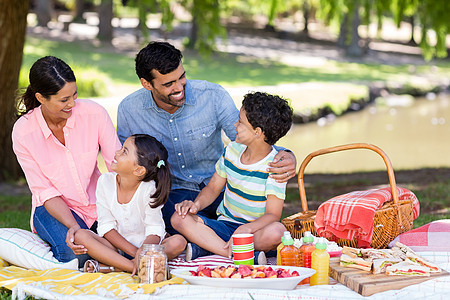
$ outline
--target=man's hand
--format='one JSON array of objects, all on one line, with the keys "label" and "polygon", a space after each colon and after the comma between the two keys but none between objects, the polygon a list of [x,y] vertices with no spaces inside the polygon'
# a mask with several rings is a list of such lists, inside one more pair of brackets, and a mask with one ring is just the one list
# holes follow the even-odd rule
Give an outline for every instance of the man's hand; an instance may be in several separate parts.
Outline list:
[{"label": "man's hand", "polygon": [[67,244],[69,248],[71,248],[75,255],[87,254],[87,249],[83,246],[85,245],[78,245],[74,244],[74,238],[75,232],[79,230],[80,228],[80,226],[78,224],[69,228],[66,237],[66,244]]},{"label": "man's hand", "polygon": [[198,214],[196,213],[200,210],[199,209],[198,205],[195,202],[188,200],[183,201],[183,202],[175,204],[175,211],[184,219],[185,217],[188,213],[193,214]]},{"label": "man's hand", "polygon": [[270,168],[267,170],[272,173],[270,177],[281,183],[286,182],[291,178],[295,176],[296,172],[296,160],[295,155],[291,152],[283,151],[279,151],[274,158],[273,162],[269,163]]}]

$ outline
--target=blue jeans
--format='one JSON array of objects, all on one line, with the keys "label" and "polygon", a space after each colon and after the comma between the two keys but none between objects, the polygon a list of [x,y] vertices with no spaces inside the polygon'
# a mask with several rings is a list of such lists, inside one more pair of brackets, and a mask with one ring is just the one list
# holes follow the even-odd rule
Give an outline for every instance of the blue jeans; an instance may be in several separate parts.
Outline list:
[{"label": "blue jeans", "polygon": [[[185,200],[190,200],[194,201],[197,196],[200,192],[184,189],[177,189],[170,192],[169,197],[167,201],[164,205],[162,209],[163,217],[165,224],[166,228],[166,232],[171,235],[178,234],[178,233],[172,226],[170,222],[170,217],[174,214],[175,210],[174,205]],[[223,199],[224,193],[223,191],[214,201],[213,203],[198,213],[199,215],[204,216],[210,219],[217,219],[217,208]],[[206,185],[202,185],[200,187],[202,188]]]},{"label": "blue jeans", "polygon": [[199,216],[203,221],[205,225],[213,230],[220,238],[226,242],[228,242],[235,231],[239,226],[244,225],[239,223],[229,221],[221,220],[210,219],[203,216]]},{"label": "blue jeans", "polygon": [[[79,268],[83,267],[85,261],[90,258],[87,254],[79,255],[75,255],[71,248],[68,247],[66,243],[66,237],[68,228],[50,215],[43,205],[42,206],[36,207],[33,218],[34,227],[38,235],[51,246],[54,257],[61,262],[68,262],[78,257]],[[96,233],[97,222],[94,223],[91,228],[88,228],[84,221],[75,213],[72,210],[72,214],[82,229],[90,229]]]}]

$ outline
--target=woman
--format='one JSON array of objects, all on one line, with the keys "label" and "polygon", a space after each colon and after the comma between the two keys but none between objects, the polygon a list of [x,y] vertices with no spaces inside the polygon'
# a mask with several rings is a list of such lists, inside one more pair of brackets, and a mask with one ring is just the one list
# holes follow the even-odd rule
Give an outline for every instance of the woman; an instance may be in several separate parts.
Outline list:
[{"label": "woman", "polygon": [[29,78],[30,83],[27,89],[20,97],[18,105],[19,118],[14,125],[12,135],[14,151],[26,177],[32,196],[31,228],[44,240],[50,244],[54,255],[58,261],[66,262],[78,257],[80,268],[87,258],[85,246],[72,244],[74,233],[81,228],[96,230],[96,206],[95,189],[100,173],[97,166],[97,157],[99,148],[108,168],[113,160],[115,151],[121,148],[115,129],[106,111],[99,105],[89,100],[77,99],[77,87],[74,73],[66,63],[56,57],[46,56],[36,61],[30,70]]}]

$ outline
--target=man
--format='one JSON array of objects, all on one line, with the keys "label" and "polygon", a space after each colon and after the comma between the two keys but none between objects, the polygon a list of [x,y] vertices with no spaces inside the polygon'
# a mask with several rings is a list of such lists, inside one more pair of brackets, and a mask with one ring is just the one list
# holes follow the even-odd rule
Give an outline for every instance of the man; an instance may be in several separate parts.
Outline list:
[{"label": "man", "polygon": [[[183,201],[195,199],[201,189],[208,183],[215,171],[215,164],[223,152],[224,148],[221,136],[221,129],[234,142],[236,135],[234,124],[238,119],[238,111],[231,97],[221,86],[206,81],[194,80],[187,80],[181,60],[182,56],[181,52],[172,45],[165,42],[151,42],[136,55],[136,71],[143,88],[127,96],[120,104],[118,110],[117,129],[119,138],[122,144],[129,135],[140,133],[145,133],[154,136],[168,149],[170,166],[173,176],[171,192],[168,200],[163,209],[163,215],[168,233],[172,234],[176,233],[170,223],[170,219],[174,212],[174,205]],[[270,172],[277,173],[270,176],[278,181],[283,182],[295,176],[296,159],[292,152],[280,151],[271,164]],[[223,192],[211,205],[199,213],[209,218],[217,218],[216,210],[223,197]]]}]

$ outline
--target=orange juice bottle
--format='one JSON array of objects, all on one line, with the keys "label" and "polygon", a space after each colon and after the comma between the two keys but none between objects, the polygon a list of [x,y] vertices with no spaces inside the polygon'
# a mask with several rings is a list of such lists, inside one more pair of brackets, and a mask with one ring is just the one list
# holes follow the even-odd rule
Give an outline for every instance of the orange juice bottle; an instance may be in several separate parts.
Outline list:
[{"label": "orange juice bottle", "polygon": [[285,237],[289,236],[290,238],[290,233],[289,231],[285,231],[283,236],[281,238],[281,242],[277,247],[277,260],[276,264],[279,265],[281,265],[281,257],[280,252],[284,245],[283,246],[283,242],[285,238]]},{"label": "orange juice bottle", "polygon": [[[311,256],[312,252],[316,249],[313,243],[314,242],[314,238],[311,233],[310,231],[306,231],[302,240],[303,243],[299,250],[299,266],[302,267],[311,268]],[[300,284],[307,284],[311,281],[308,277],[300,282]]]},{"label": "orange juice bottle", "polygon": [[284,235],[283,243],[283,247],[280,251],[281,263],[282,266],[297,266],[298,258],[298,248],[293,245],[294,241],[289,232],[287,232],[289,233]]},{"label": "orange juice bottle", "polygon": [[330,256],[326,250],[327,246],[323,238],[319,238],[321,239],[316,243],[315,248],[316,248],[313,252],[311,256],[311,265],[312,269],[316,270],[315,274],[311,276],[310,281],[310,286],[317,285],[324,285],[329,284],[329,262]]}]

